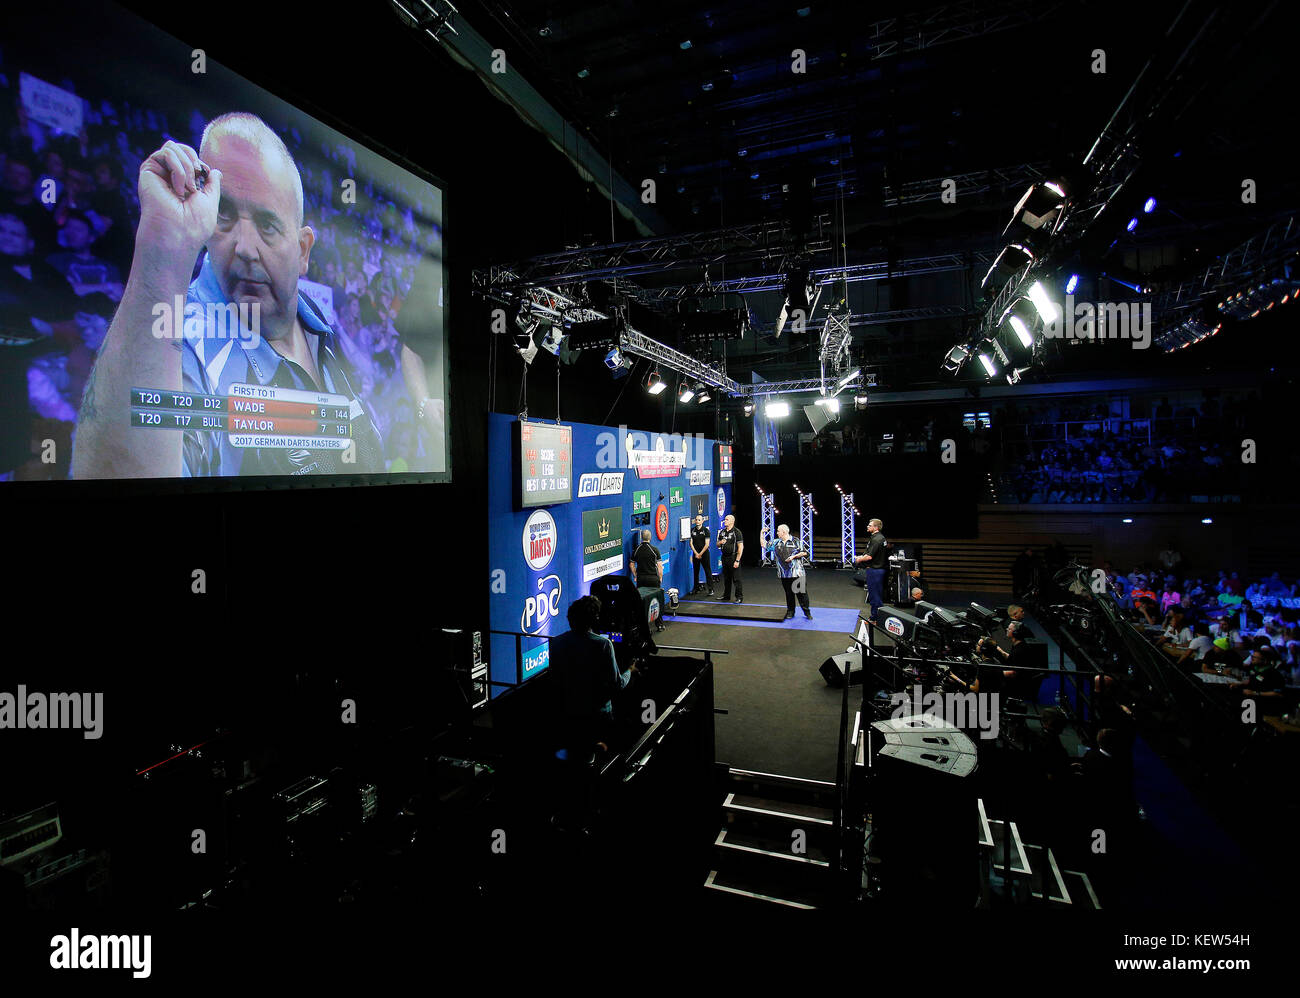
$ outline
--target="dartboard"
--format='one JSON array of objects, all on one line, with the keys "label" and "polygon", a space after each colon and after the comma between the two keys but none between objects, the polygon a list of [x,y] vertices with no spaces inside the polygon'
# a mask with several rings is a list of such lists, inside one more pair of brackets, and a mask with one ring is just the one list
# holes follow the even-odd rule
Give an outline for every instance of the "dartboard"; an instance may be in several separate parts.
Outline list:
[{"label": "dartboard", "polygon": [[667,508],[664,504],[660,504],[657,509],[655,515],[655,525],[657,538],[662,542],[667,538],[669,529],[669,513]]}]

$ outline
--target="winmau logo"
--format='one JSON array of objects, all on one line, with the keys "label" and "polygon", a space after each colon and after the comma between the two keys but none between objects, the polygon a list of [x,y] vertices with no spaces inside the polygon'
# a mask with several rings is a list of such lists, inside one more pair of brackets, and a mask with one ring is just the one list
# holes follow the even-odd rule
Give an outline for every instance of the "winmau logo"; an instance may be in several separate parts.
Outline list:
[{"label": "winmau logo", "polygon": [[49,942],[51,947],[50,966],[54,969],[131,969],[133,977],[139,979],[148,978],[151,974],[151,936],[127,935],[105,936],[93,935],[81,936],[79,929],[73,927],[68,935],[54,935]]},{"label": "winmau logo", "polygon": [[1117,339],[1131,339],[1134,349],[1145,349],[1150,346],[1152,335],[1152,303],[1075,303],[1074,295],[1067,295],[1063,310],[1049,323],[1045,324],[1043,334],[1048,339],[1094,340]]}]

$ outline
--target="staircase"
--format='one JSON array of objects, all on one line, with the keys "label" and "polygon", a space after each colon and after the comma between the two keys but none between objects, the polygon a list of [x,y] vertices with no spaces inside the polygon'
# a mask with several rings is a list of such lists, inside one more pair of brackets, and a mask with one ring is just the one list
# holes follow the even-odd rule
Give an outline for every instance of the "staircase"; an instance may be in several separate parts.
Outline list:
[{"label": "staircase", "polygon": [[812,909],[830,904],[833,895],[835,784],[729,768],[724,779],[723,823],[714,843],[712,868],[703,886],[737,904]]},{"label": "staircase", "polygon": [[1050,847],[1025,843],[1015,822],[988,818],[983,798],[977,801],[980,859],[980,892],[979,907],[986,908],[998,903],[1045,904],[1055,907],[1070,907],[1077,910],[1100,910],[1101,905],[1089,877],[1084,872],[1062,869]]}]

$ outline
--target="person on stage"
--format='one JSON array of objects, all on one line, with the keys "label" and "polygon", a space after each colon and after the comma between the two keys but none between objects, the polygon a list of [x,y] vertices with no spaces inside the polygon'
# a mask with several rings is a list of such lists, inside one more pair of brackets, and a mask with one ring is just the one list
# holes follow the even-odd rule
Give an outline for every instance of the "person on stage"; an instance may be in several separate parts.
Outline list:
[{"label": "person on stage", "polygon": [[806,590],[806,575],[802,561],[809,558],[808,552],[801,550],[790,536],[788,525],[782,524],[776,528],[777,537],[769,541],[764,533],[766,555],[774,559],[787,601],[787,610],[784,621],[794,618],[796,594],[806,619],[813,619]]},{"label": "person on stage", "polygon": [[883,524],[880,519],[874,518],[869,521],[867,528],[869,535],[866,552],[853,560],[855,564],[866,562],[866,579],[871,616],[869,621],[874,624],[880,607],[884,601],[884,590],[886,573],[888,566],[886,552],[887,541],[882,531]]},{"label": "person on stage", "polygon": [[743,600],[740,566],[744,548],[743,534],[735,525],[735,516],[729,513],[724,520],[723,527],[719,530],[717,541],[722,558],[722,567],[724,592],[718,601],[730,603],[733,583],[735,587],[735,603],[742,604]]},{"label": "person on stage", "polygon": [[710,531],[705,524],[705,518],[697,513],[691,533],[690,542],[692,554],[694,593],[698,593],[701,589],[700,578],[700,570],[702,566],[707,584],[707,596],[714,597],[714,578],[711,567],[709,550],[711,545]]}]

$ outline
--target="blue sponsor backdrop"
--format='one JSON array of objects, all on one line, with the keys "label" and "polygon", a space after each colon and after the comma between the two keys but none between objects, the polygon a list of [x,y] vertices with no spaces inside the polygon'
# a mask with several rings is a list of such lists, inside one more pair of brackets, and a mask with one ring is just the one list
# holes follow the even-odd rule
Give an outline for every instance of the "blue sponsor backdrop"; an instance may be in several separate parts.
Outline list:
[{"label": "blue sponsor backdrop", "polygon": [[[688,496],[705,496],[705,514],[712,533],[719,527],[718,492],[722,489],[724,512],[732,512],[732,485],[719,486],[713,473],[713,440],[620,428],[573,423],[573,501],[544,507],[555,522],[554,553],[548,563],[534,570],[525,556],[524,530],[532,510],[518,509],[512,439],[515,416],[490,414],[488,431],[489,461],[488,475],[490,630],[552,636],[567,632],[566,611],[572,600],[590,592],[591,580],[584,580],[582,511],[619,507],[622,511],[623,537],[621,567],[611,574],[627,574],[627,563],[635,549],[632,504],[634,491],[650,490],[652,541],[665,559],[664,589],[677,588],[684,594],[692,588],[689,542],[679,540],[679,518],[688,510],[670,505],[671,489],[676,485]],[[628,459],[628,437],[637,450],[685,451],[684,468],[675,476],[640,478]],[[516,639],[492,633],[488,635],[491,678],[497,682],[514,682],[517,677]],[[525,658],[525,679],[546,668],[545,642],[524,637],[520,642]],[[661,503],[669,509],[669,533],[664,541],[658,539],[652,518]],[[708,473],[710,482],[691,485],[691,472]],[[583,494],[582,475],[599,475],[603,481],[586,483],[589,494]],[[623,474],[621,492],[611,492],[615,482],[607,476]],[[720,571],[716,550],[711,550],[715,573]]]}]

